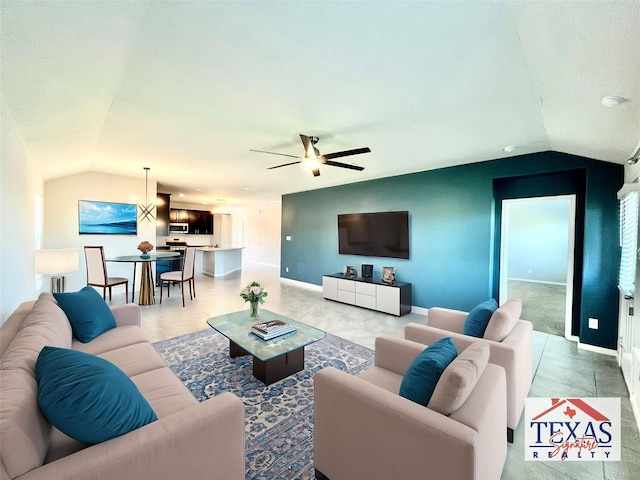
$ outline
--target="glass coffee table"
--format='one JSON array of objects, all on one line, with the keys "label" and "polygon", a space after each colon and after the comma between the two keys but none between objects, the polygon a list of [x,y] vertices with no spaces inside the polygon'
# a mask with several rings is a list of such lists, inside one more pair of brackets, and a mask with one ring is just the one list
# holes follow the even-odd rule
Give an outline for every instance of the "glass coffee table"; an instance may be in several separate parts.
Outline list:
[{"label": "glass coffee table", "polygon": [[[253,375],[265,384],[269,385],[304,369],[304,347],[325,337],[325,332],[282,315],[261,308],[259,319],[253,319],[249,317],[249,311],[245,310],[210,318],[206,321],[210,326],[229,339],[230,358],[246,355],[253,355]],[[266,341],[251,333],[251,328],[254,324],[278,319],[295,327],[296,331]]]}]

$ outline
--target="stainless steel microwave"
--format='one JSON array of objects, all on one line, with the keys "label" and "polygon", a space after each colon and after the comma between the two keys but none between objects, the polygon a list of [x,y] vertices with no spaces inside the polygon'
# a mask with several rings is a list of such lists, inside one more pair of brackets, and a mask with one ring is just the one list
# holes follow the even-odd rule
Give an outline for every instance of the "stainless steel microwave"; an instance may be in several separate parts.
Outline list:
[{"label": "stainless steel microwave", "polygon": [[188,232],[188,223],[170,223],[169,226],[169,233],[172,234],[187,234]]}]

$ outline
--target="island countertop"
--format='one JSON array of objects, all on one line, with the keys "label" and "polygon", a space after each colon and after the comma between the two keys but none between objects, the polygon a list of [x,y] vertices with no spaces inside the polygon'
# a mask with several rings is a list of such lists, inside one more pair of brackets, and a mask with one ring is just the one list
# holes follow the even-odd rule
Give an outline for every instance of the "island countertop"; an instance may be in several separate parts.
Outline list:
[{"label": "island countertop", "polygon": [[199,247],[196,249],[202,253],[202,274],[214,277],[220,277],[242,269],[242,251],[244,247]]}]

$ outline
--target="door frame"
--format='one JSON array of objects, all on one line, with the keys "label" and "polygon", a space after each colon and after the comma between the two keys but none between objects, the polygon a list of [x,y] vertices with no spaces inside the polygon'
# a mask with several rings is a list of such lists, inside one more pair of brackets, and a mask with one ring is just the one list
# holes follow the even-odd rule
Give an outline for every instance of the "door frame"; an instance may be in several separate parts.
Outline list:
[{"label": "door frame", "polygon": [[500,221],[501,233],[498,247],[499,251],[498,289],[499,303],[504,303],[508,296],[508,254],[510,238],[508,229],[510,214],[510,206],[518,202],[547,201],[551,200],[564,199],[569,200],[569,209],[567,225],[568,230],[567,257],[567,268],[566,275],[564,333],[565,338],[578,342],[578,336],[572,335],[573,315],[573,305],[575,254],[576,216],[576,194],[565,194],[563,195],[551,195],[530,197],[506,198],[501,200],[501,217]]}]

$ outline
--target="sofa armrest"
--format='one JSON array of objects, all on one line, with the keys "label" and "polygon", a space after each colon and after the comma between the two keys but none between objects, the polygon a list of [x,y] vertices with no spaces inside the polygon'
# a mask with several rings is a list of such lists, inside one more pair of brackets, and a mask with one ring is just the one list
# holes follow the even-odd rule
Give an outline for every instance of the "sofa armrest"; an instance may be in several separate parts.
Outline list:
[{"label": "sofa armrest", "polygon": [[111,306],[110,308],[113,314],[118,327],[131,325],[140,326],[141,324],[141,309],[137,304],[129,303],[128,304]]},{"label": "sofa armrest", "polygon": [[468,315],[468,312],[437,307],[428,309],[428,316],[427,325],[452,332],[461,333],[463,332],[464,323]]},{"label": "sofa armrest", "polygon": [[371,480],[397,478],[423,478],[427,473],[430,478],[474,478],[475,448],[478,432],[463,424],[361,379],[329,366],[315,374],[314,415],[314,466],[329,478],[366,478]]},{"label": "sofa armrest", "polygon": [[417,355],[425,349],[425,345],[417,342],[386,335],[378,335],[375,340],[375,364],[376,366],[393,372],[403,376]]},{"label": "sofa armrest", "polygon": [[21,480],[41,480],[57,478],[67,478],[93,480],[108,480],[125,479],[138,480],[148,478],[196,478],[245,480],[244,421],[244,405],[238,397],[230,393],[224,393],[206,401],[156,421],[122,436],[94,445],[33,470],[22,476]]}]

